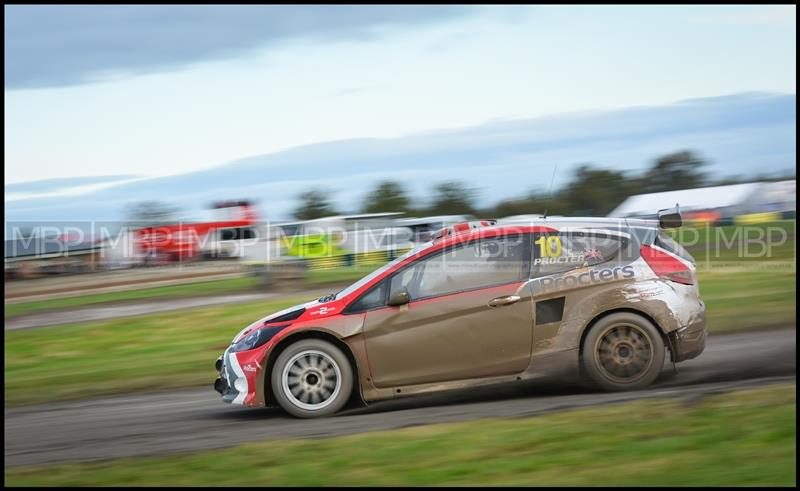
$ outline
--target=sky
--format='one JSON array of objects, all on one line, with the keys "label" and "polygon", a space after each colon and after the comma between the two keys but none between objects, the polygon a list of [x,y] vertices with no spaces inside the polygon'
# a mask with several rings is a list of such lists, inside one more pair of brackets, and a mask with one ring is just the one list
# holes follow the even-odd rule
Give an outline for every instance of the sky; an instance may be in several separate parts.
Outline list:
[{"label": "sky", "polygon": [[5,184],[44,179],[105,175],[166,176],[201,170],[239,159],[326,141],[369,137],[388,138],[523,118],[659,104],[752,91],[791,94],[796,92],[796,6],[333,6],[5,6]]}]

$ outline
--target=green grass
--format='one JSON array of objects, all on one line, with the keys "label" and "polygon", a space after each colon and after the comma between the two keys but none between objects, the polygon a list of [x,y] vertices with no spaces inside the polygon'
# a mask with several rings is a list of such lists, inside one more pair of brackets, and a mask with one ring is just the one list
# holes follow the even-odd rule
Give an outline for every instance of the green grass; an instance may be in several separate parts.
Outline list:
[{"label": "green grass", "polygon": [[794,326],[796,322],[796,274],[792,272],[721,272],[711,271],[699,273],[698,280],[702,298],[706,304],[707,324],[710,332],[726,332],[778,326]]},{"label": "green grass", "polygon": [[310,299],[304,296],[155,314],[130,318],[5,332],[5,401],[8,406],[106,394],[211,384],[216,376],[213,364],[237,332],[247,325],[268,314]]},{"label": "green grass", "polygon": [[172,298],[188,296],[213,295],[255,289],[258,285],[259,279],[252,276],[208,281],[185,284],[97,294],[93,294],[71,297],[5,305],[5,318],[49,310],[54,310],[110,302],[139,299],[166,298]]},{"label": "green grass", "polygon": [[164,485],[174,486],[301,485],[520,485],[525,486],[570,485],[612,486],[695,485],[796,485],[796,388],[794,384],[774,384],[769,387],[719,394],[691,404],[678,399],[651,400],[555,413],[532,418],[494,419],[427,426],[324,439],[280,440],[189,454],[38,467],[5,467],[6,484],[31,486]]}]

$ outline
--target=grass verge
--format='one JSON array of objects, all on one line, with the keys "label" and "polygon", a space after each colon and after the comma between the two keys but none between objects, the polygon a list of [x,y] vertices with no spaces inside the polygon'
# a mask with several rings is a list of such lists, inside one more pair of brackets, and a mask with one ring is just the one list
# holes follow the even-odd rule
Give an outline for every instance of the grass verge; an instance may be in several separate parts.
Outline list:
[{"label": "grass verge", "polygon": [[698,278],[702,298],[706,305],[707,324],[710,332],[715,333],[738,331],[778,326],[793,326],[796,322],[796,273],[779,271],[771,272],[720,272],[712,271],[699,273]]},{"label": "grass verge", "polygon": [[268,314],[310,299],[302,296],[272,300],[185,310],[82,324],[78,324],[5,332],[5,400],[7,406],[116,393],[211,384],[216,376],[213,364],[216,358],[228,345],[232,337],[245,326]]},{"label": "grass verge", "polygon": [[767,387],[716,395],[692,404],[678,399],[640,401],[517,419],[492,419],[469,422],[433,425],[325,439],[283,440],[243,445],[233,448],[180,455],[113,460],[105,462],[5,469],[6,484],[32,486],[163,485],[179,486],[272,485],[584,485],[601,486],[706,485],[794,485],[796,481],[796,388],[794,384],[776,384]]}]

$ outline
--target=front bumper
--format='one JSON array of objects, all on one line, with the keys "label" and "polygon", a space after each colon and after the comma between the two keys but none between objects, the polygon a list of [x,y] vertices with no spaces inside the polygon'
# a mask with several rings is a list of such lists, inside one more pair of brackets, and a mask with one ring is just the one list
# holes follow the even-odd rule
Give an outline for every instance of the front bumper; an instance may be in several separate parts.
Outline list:
[{"label": "front bumper", "polygon": [[219,373],[219,377],[214,381],[214,389],[221,394],[224,402],[243,405],[248,395],[251,383],[247,376],[244,372],[235,353],[229,352],[230,347],[215,361],[215,367]]},{"label": "front bumper", "polygon": [[671,350],[672,362],[678,362],[685,361],[699,356],[704,350],[706,342],[707,334],[705,314],[705,308],[703,308],[694,320],[686,326],[672,332],[668,335]]}]

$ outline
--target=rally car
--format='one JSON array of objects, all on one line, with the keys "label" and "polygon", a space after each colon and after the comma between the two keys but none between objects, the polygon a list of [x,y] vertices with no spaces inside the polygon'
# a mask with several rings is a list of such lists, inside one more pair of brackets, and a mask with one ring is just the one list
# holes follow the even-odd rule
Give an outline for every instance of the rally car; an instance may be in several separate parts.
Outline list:
[{"label": "rally car", "polygon": [[673,363],[693,358],[703,351],[706,339],[705,306],[700,298],[693,257],[661,229],[681,225],[677,210],[652,220],[549,217],[526,223],[466,222],[443,228],[429,242],[417,247],[341,291],[264,317],[241,330],[215,364],[220,376],[213,385],[226,402],[248,406],[278,405],[297,418],[333,415],[351,400],[371,401],[402,396],[554,376],[579,376],[603,390],[631,390],[651,385],[662,370],[668,352]]}]

